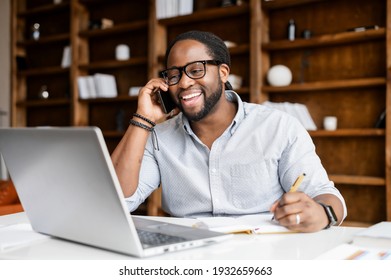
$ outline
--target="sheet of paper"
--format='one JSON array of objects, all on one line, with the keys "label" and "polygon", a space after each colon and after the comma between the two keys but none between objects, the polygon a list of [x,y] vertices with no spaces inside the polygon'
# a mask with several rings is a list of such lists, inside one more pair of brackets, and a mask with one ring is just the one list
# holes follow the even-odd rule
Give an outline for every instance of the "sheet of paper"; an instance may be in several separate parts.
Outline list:
[{"label": "sheet of paper", "polygon": [[49,239],[50,237],[45,235],[34,232],[30,224],[25,223],[21,224],[17,224],[6,226],[0,226],[0,250],[4,251],[5,250],[11,249],[15,247],[26,245],[40,240]]}]

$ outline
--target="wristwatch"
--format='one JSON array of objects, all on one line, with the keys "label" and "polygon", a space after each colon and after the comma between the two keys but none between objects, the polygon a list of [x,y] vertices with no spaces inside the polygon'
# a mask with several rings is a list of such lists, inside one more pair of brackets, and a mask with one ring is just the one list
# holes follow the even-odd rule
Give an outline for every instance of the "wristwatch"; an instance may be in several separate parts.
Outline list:
[{"label": "wristwatch", "polygon": [[328,218],[329,223],[328,224],[324,229],[328,229],[329,228],[337,223],[337,218],[334,211],[332,207],[328,205],[326,205],[320,202],[318,202],[324,209]]}]

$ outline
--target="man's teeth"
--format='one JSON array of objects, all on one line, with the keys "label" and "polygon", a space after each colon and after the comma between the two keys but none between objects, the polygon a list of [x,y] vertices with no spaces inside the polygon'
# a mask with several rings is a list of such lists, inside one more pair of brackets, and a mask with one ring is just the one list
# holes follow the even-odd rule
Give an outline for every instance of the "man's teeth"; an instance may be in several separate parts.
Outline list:
[{"label": "man's teeth", "polygon": [[192,98],[200,95],[200,93],[192,93],[194,94],[190,94],[182,97],[183,100],[191,99]]}]

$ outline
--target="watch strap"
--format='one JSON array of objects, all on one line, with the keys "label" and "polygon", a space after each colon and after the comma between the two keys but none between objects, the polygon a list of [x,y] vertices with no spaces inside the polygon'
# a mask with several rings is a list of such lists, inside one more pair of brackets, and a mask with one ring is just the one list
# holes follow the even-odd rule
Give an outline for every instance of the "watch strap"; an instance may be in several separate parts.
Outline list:
[{"label": "watch strap", "polygon": [[324,204],[325,203],[318,202],[318,204],[319,204],[323,207],[325,211],[329,222],[324,229],[328,229],[329,228],[337,223],[337,218],[335,213],[332,207],[332,206]]}]

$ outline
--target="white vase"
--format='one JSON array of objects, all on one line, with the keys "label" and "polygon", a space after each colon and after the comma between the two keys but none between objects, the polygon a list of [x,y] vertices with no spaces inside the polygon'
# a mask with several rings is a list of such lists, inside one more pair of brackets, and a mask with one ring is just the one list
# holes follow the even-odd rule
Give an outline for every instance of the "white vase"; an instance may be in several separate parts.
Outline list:
[{"label": "white vase", "polygon": [[292,73],[289,68],[283,65],[276,65],[272,67],[268,71],[267,75],[267,79],[268,83],[272,86],[288,86],[292,81]]}]

